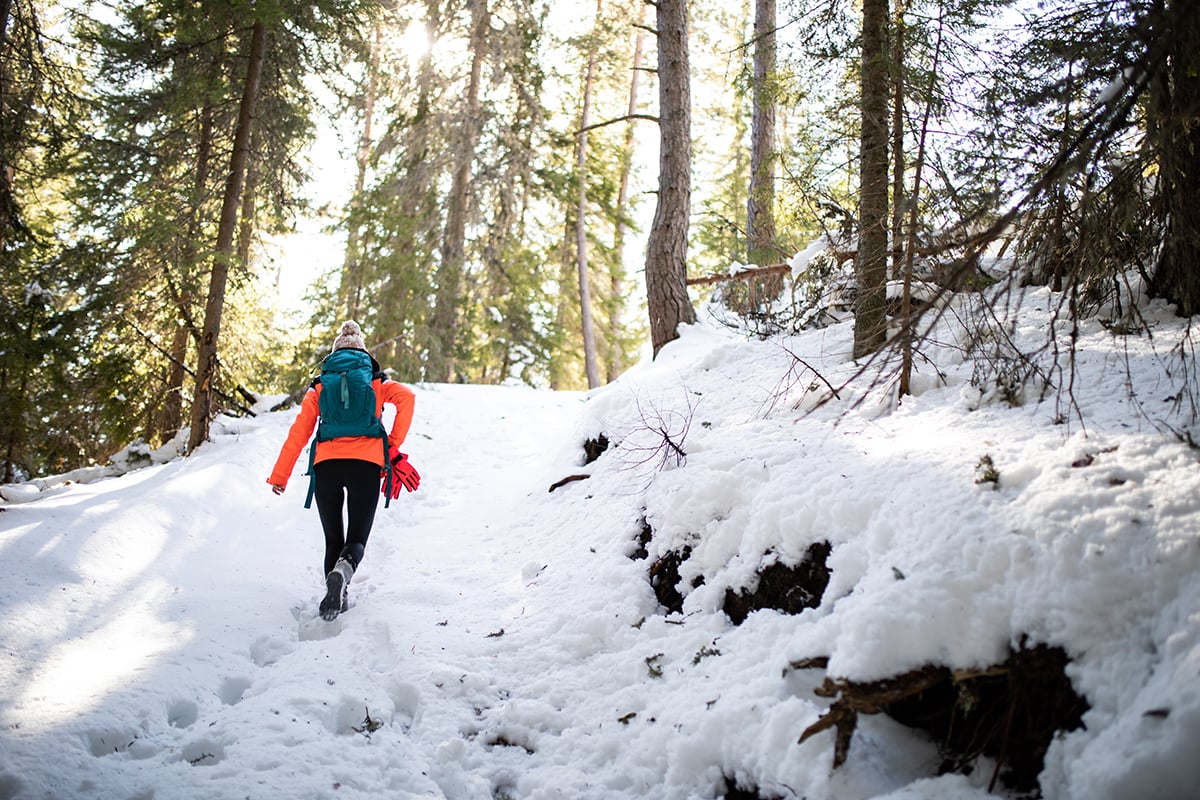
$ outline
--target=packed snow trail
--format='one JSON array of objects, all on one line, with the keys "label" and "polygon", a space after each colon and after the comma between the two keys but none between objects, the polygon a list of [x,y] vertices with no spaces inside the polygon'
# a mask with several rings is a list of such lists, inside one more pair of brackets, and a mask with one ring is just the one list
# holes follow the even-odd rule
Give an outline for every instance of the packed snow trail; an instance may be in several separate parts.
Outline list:
[{"label": "packed snow trail", "polygon": [[471,797],[469,775],[456,775],[452,759],[438,749],[477,708],[496,703],[500,679],[487,669],[500,632],[520,610],[520,547],[512,525],[529,493],[548,486],[547,453],[563,449],[578,411],[580,395],[464,386],[418,387],[417,414],[405,448],[422,474],[421,489],[379,509],[364,561],[351,584],[351,610],[332,624],[315,617],[321,590],[322,537],[316,513],[302,508],[307,481],[299,462],[285,495],[276,498],[264,481],[294,411],[217,424],[215,439],[191,457],[91,485],[74,485],[56,497],[6,510],[1,555],[18,576],[3,587],[4,644],[0,676],[4,745],[0,753],[0,797],[314,798],[443,796],[459,782]]}]

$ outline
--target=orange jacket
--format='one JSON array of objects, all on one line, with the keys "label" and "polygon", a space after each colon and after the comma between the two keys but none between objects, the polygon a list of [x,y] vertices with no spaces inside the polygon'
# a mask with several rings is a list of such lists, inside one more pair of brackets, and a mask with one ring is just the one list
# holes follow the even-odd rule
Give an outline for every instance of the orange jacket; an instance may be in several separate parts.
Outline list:
[{"label": "orange jacket", "polygon": [[[320,384],[309,389],[304,397],[299,414],[291,426],[267,483],[285,488],[298,457],[313,434],[319,419],[318,395],[321,388]],[[414,393],[407,387],[393,380],[376,378],[374,384],[377,406],[376,414],[381,417],[384,404],[394,405],[396,413],[388,437],[388,445],[400,448],[411,426],[415,403]],[[355,459],[369,461],[383,466],[385,460],[380,439],[373,437],[361,436],[338,438],[323,442],[316,442],[315,463],[330,459]]]}]

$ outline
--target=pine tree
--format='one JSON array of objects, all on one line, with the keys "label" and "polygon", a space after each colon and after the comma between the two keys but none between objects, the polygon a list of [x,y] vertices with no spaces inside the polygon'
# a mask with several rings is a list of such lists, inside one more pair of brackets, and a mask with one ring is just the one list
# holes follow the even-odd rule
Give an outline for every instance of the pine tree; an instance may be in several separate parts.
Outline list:
[{"label": "pine tree", "polygon": [[[225,14],[191,4],[127,4],[113,21],[84,20],[77,34],[96,54],[93,111],[99,126],[79,160],[77,206],[82,220],[113,244],[105,265],[120,276],[121,295],[111,311],[128,330],[117,348],[151,375],[128,405],[138,409],[145,438],[160,441],[171,437],[180,426],[188,363],[196,363],[206,333],[219,330],[200,309],[223,292],[204,294],[215,273],[223,271],[227,290],[220,306],[237,320],[253,321],[251,336],[241,331],[232,345],[207,353],[198,363],[222,368],[201,379],[199,398],[207,416],[216,410],[241,404],[231,388],[249,374],[258,383],[270,382],[274,368],[250,351],[271,335],[254,306],[261,302],[253,292],[261,260],[258,240],[287,227],[299,203],[297,191],[304,176],[295,155],[312,135],[312,105],[304,77],[341,60],[329,55],[354,37],[362,10],[358,3],[331,0],[317,4],[260,4],[257,10],[265,21],[284,14],[289,22],[263,37],[262,83],[256,105],[255,128],[237,149],[245,160],[244,179],[236,197],[228,196],[223,227],[221,204],[229,178],[238,106],[248,62],[238,46],[247,41],[255,20],[240,16],[241,6],[234,3]],[[193,425],[196,436],[208,424]],[[217,244],[224,250],[214,262]]]},{"label": "pine tree", "polygon": [[193,451],[208,438],[210,422],[215,409],[213,400],[217,368],[218,346],[225,301],[225,291],[233,254],[233,241],[236,230],[238,208],[242,197],[249,160],[252,122],[255,115],[268,35],[266,23],[262,18],[254,20],[248,46],[246,71],[225,187],[206,303],[203,327],[197,355],[196,388],[192,405],[189,450]]},{"label": "pine tree", "polygon": [[89,403],[71,385],[80,357],[79,347],[96,328],[93,318],[110,298],[103,277],[92,270],[72,270],[73,250],[56,239],[60,212],[71,183],[65,165],[75,156],[75,131],[82,115],[77,98],[82,89],[78,75],[68,68],[64,52],[42,31],[42,4],[27,2],[7,2],[0,9],[0,409],[0,481],[9,482],[61,467],[72,467],[102,447],[85,431],[72,431],[70,419]]},{"label": "pine tree", "polygon": [[600,383],[595,340],[588,259],[588,197],[587,190],[589,178],[588,167],[588,140],[595,86],[598,44],[595,40],[603,12],[603,0],[597,0],[592,34],[588,47],[581,94],[582,98],[577,137],[576,168],[578,190],[575,223],[575,246],[581,329],[588,389],[596,388]]},{"label": "pine tree", "polygon": [[483,65],[487,56],[488,36],[491,24],[487,0],[475,0],[470,4],[471,18],[469,49],[471,57],[464,108],[456,131],[452,183],[447,201],[449,206],[436,280],[436,300],[431,323],[437,347],[431,351],[427,367],[433,380],[448,382],[455,378],[457,352],[460,347],[460,318],[465,289],[467,220],[469,209],[469,190],[479,136]]}]

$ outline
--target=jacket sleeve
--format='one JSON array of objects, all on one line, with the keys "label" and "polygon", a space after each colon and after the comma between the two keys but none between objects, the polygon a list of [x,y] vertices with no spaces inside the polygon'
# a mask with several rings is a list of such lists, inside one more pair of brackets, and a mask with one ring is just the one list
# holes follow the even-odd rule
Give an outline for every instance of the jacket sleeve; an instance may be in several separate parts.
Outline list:
[{"label": "jacket sleeve", "polygon": [[383,393],[383,402],[392,404],[395,408],[396,413],[388,437],[390,446],[399,447],[403,444],[412,424],[415,405],[415,395],[407,386],[391,380],[387,380],[382,383]]},{"label": "jacket sleeve", "polygon": [[276,486],[286,487],[298,457],[311,437],[316,426],[318,418],[317,390],[313,388],[306,393],[303,399],[300,411],[290,428],[273,469],[267,482]]}]

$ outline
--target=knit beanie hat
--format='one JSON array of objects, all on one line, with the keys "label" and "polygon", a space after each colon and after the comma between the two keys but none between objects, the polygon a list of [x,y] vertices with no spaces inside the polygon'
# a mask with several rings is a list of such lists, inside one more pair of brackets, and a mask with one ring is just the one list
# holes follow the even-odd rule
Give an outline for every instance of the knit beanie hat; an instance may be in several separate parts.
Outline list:
[{"label": "knit beanie hat", "polygon": [[366,350],[365,344],[360,327],[355,321],[347,321],[342,324],[340,333],[335,340],[332,349],[334,351],[345,348]]}]

